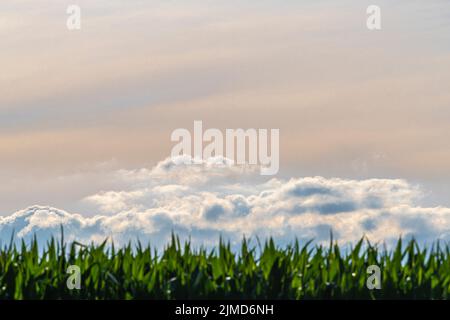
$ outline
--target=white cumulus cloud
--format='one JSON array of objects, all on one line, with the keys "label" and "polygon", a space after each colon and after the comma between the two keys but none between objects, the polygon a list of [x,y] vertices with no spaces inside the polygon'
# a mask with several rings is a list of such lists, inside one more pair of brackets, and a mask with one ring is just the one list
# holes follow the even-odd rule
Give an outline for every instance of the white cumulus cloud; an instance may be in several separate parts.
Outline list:
[{"label": "white cumulus cloud", "polygon": [[35,233],[40,241],[45,241],[52,235],[58,235],[63,224],[66,240],[85,242],[97,242],[108,238],[119,244],[138,239],[160,247],[169,241],[172,231],[184,239],[190,238],[194,244],[210,245],[218,241],[220,236],[237,244],[243,236],[265,238],[272,235],[281,245],[297,238],[303,240],[327,241],[331,229],[335,238],[342,243],[354,242],[365,235],[373,242],[391,242],[399,237],[416,237],[419,241],[429,243],[438,239],[450,240],[450,207],[423,208],[415,204],[421,193],[420,189],[404,180],[387,179],[348,180],[335,178],[311,177],[264,180],[253,167],[234,167],[222,158],[195,165],[187,165],[180,159],[166,159],[152,169],[121,170],[114,173],[114,177],[126,188],[96,193],[82,200],[99,210],[100,214],[88,217],[45,206],[33,206],[8,216],[0,217],[0,239],[3,243],[8,242],[14,230],[17,238],[31,239]]}]

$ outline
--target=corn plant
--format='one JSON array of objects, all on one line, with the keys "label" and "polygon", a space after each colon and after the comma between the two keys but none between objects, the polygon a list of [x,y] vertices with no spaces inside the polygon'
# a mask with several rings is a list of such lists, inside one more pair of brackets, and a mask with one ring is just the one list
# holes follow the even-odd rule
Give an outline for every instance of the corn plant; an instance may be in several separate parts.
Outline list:
[{"label": "corn plant", "polygon": [[[85,245],[75,242],[70,244],[52,239],[44,248],[40,248],[36,239],[27,244],[23,241],[19,246],[13,241],[0,249],[0,299],[448,299],[450,290],[450,247],[437,244],[422,249],[414,239],[404,244],[401,239],[393,249],[380,248],[362,239],[352,247],[342,248],[331,240],[329,246],[313,245],[312,241],[302,244],[297,241],[285,247],[278,247],[271,238],[257,246],[251,246],[249,241],[244,239],[239,250],[233,250],[228,242],[221,241],[214,249],[193,248],[189,242],[181,243],[175,235],[161,253],[150,246],[128,245],[118,248],[108,243]],[[381,271],[381,290],[369,290],[366,285],[367,269],[371,265],[378,265]],[[81,289],[71,289],[67,286],[67,268],[72,265],[78,266],[80,271]]]}]

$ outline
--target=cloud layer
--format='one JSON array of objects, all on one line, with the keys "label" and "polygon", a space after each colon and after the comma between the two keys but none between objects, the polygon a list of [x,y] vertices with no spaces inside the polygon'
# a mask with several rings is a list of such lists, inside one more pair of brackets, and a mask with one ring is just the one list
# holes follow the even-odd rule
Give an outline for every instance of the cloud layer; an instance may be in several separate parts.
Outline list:
[{"label": "cloud layer", "polygon": [[431,242],[438,239],[450,240],[450,208],[441,207],[427,208],[416,206],[414,202],[422,196],[420,189],[403,180],[383,179],[349,180],[314,177],[262,180],[256,168],[230,166],[226,159],[214,159],[199,165],[185,165],[181,159],[165,159],[152,169],[121,170],[114,173],[115,179],[121,180],[122,190],[105,191],[86,197],[83,201],[102,213],[92,217],[88,217],[45,206],[33,206],[5,217],[0,217],[0,240],[4,243],[8,241],[14,229],[18,238],[29,239],[36,233],[40,241],[45,241],[49,236],[59,234],[60,224],[64,226],[66,239],[84,242],[101,241],[108,237],[121,244],[138,239],[160,247],[168,241],[173,230],[184,239],[190,238],[195,244],[212,245],[221,236],[236,244],[243,236],[264,238],[272,235],[281,245],[297,238],[301,240],[314,239],[319,242],[328,240],[330,229],[341,243],[354,242],[365,234],[372,241],[389,243],[401,236],[406,237],[414,236],[421,242]]}]

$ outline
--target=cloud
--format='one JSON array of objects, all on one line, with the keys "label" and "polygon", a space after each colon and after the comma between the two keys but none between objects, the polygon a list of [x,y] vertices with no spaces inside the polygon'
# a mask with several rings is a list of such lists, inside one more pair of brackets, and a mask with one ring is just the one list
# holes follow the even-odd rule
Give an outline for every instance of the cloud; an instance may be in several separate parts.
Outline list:
[{"label": "cloud", "polygon": [[391,243],[400,236],[409,237],[413,236],[422,242],[431,242],[438,239],[450,240],[450,207],[423,208],[414,204],[421,195],[421,189],[403,180],[389,179],[348,180],[335,178],[313,177],[262,180],[255,168],[231,166],[227,161],[219,159],[195,165],[185,165],[182,159],[166,159],[152,169],[120,170],[114,173],[115,178],[121,181],[123,189],[96,193],[82,200],[103,212],[93,217],[88,217],[45,206],[33,206],[5,217],[0,217],[0,238],[3,243],[8,241],[14,229],[18,238],[30,239],[35,233],[40,241],[45,241],[52,235],[59,235],[60,225],[64,226],[66,240],[86,242],[101,241],[108,237],[116,243],[121,244],[139,239],[160,247],[169,240],[172,230],[183,239],[190,238],[195,245],[212,245],[222,236],[236,245],[244,236],[255,238],[273,236],[281,245],[297,238],[301,240],[315,239],[320,242],[328,240],[331,228],[338,242],[345,243],[354,242],[365,234],[371,241]]}]

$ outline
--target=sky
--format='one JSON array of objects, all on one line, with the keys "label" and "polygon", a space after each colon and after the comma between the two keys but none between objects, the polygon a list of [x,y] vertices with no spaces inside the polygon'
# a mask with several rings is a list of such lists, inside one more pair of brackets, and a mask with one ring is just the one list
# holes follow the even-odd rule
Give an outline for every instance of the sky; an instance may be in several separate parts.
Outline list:
[{"label": "sky", "polygon": [[[109,235],[123,239],[138,236],[163,242],[170,229],[197,236],[199,242],[212,240],[221,232],[238,239],[246,230],[253,235],[276,235],[282,242],[295,236],[323,238],[332,227],[343,241],[352,241],[365,233],[379,240],[395,238],[400,234],[414,234],[426,241],[449,235],[450,181],[450,2],[442,0],[359,1],[355,0],[250,1],[38,0],[7,0],[0,2],[0,239],[13,229],[25,236],[40,231],[44,237],[64,221],[73,238],[98,239]],[[253,172],[237,173],[229,168],[220,170],[207,164],[196,170],[170,161],[171,132],[179,127],[192,130],[194,120],[202,120],[206,128],[280,128],[280,173],[265,180]],[[372,32],[366,28],[366,8],[373,3],[381,7],[382,30]],[[68,5],[80,5],[82,30],[69,31],[66,26]]]}]

